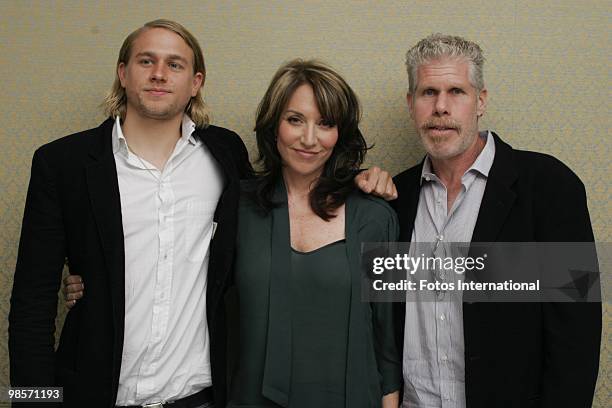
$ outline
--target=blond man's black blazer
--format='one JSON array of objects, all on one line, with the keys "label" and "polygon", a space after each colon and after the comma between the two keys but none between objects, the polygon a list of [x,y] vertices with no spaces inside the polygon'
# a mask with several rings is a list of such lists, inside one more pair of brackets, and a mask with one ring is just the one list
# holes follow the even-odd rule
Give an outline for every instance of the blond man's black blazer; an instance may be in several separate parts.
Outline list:
[{"label": "blond man's black blazer", "polygon": [[[120,370],[124,330],[124,242],[120,198],[111,138],[114,121],[109,118],[98,127],[59,139],[43,146],[35,152],[26,202],[13,287],[9,320],[10,377],[12,386],[64,386],[64,407],[113,407],[116,399]],[[223,170],[225,185],[214,216],[219,226],[211,243],[207,291],[207,307],[214,393],[220,407],[224,403],[226,392],[226,354],[224,294],[228,283],[233,260],[240,178],[247,177],[251,170],[246,149],[240,138],[234,132],[215,126],[196,129],[195,134],[201,138]],[[71,273],[82,276],[87,285],[87,293],[68,314],[62,331],[58,349],[54,352],[54,336],[58,294],[63,266],[67,261]]]}]

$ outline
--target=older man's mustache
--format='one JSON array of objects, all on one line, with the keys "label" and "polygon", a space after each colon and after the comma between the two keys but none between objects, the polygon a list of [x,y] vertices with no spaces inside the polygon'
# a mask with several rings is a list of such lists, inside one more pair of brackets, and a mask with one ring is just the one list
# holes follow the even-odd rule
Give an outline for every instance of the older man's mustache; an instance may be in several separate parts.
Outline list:
[{"label": "older man's mustache", "polygon": [[421,129],[426,131],[434,129],[441,130],[455,130],[460,131],[461,127],[459,123],[449,119],[430,119],[421,126]]}]

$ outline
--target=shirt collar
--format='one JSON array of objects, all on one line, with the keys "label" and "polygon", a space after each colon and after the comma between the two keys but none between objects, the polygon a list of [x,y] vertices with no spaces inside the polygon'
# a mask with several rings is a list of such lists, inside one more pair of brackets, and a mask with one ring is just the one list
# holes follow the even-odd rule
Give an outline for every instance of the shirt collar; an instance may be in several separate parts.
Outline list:
[{"label": "shirt collar", "polygon": [[127,157],[129,150],[127,147],[127,143],[122,131],[121,127],[120,118],[118,115],[115,120],[115,123],[113,127],[112,134],[112,139],[113,153],[115,154],[119,153]]},{"label": "shirt collar", "polygon": [[[495,144],[494,139],[490,131],[483,131],[479,133],[479,137],[487,140],[484,147],[472,165],[466,171],[464,175],[472,171],[475,171],[481,174],[485,177],[487,177],[492,166],[495,154]],[[424,161],[421,173],[420,183],[422,184],[424,178],[427,181],[434,180],[438,180],[438,178],[434,173],[429,155],[427,155]]]},{"label": "shirt collar", "polygon": [[[112,132],[112,140],[113,152],[114,154],[118,153],[122,154],[127,158],[131,153],[129,150],[127,142],[122,130],[120,117],[117,115]],[[188,143],[192,145],[198,145],[199,141],[193,134],[196,128],[195,124],[187,114],[184,113],[181,124],[181,137],[182,143]]]},{"label": "shirt collar", "polygon": [[486,143],[483,149],[477,158],[467,172],[473,170],[477,171],[483,175],[483,176],[488,177],[488,175],[493,163],[495,154],[495,145],[494,138],[490,131],[484,131],[479,133],[479,137],[486,139]]},{"label": "shirt collar", "polygon": [[196,125],[187,114],[184,114],[182,120],[181,127],[182,133],[181,138],[189,143],[193,145],[197,145],[198,141],[193,134],[196,129]]},{"label": "shirt collar", "polygon": [[420,182],[422,184],[424,178],[426,181],[430,181],[433,179],[437,179],[437,176],[433,173],[432,168],[431,161],[429,155],[426,155],[422,168]]}]

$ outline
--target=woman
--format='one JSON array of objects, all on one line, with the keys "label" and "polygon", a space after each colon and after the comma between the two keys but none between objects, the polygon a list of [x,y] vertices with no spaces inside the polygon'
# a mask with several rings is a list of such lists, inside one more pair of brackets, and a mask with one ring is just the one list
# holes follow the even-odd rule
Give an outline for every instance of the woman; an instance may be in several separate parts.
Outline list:
[{"label": "woman", "polygon": [[401,376],[401,366],[393,340],[390,304],[369,304],[360,301],[361,285],[359,266],[361,242],[396,241],[397,225],[392,211],[384,202],[356,193],[353,179],[363,160],[367,146],[358,128],[360,114],[359,103],[353,91],[337,73],[319,62],[295,60],[280,67],[259,106],[255,130],[262,168],[256,180],[244,183],[244,194],[240,204],[235,278],[240,304],[240,337],[239,366],[233,379],[230,406],[277,406],[304,407],[380,407],[382,395],[389,406],[396,406]]},{"label": "woman", "polygon": [[262,169],[254,180],[243,182],[239,216],[234,279],[239,299],[239,342],[238,363],[231,382],[229,407],[351,407],[398,407],[401,378],[401,362],[394,341],[390,303],[371,304],[361,301],[360,242],[395,241],[398,233],[395,215],[386,203],[355,191],[354,177],[363,161],[367,148],[358,126],[360,109],[356,95],[341,77],[329,67],[317,61],[292,60],[278,70],[259,106],[255,130]]}]

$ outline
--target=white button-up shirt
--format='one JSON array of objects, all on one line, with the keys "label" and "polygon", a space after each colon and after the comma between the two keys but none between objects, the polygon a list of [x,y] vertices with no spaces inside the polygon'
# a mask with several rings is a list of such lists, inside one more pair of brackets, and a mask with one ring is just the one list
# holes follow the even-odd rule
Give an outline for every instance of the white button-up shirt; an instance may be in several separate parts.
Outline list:
[{"label": "white button-up shirt", "polygon": [[223,177],[220,168],[202,141],[192,135],[196,125],[186,115],[182,122],[182,134],[162,171],[131,152],[122,131],[118,117],[114,126],[112,137],[120,194],[125,250],[125,322],[123,351],[116,405],[135,405],[163,401],[171,401],[190,395],[212,384],[209,353],[209,336],[206,317],[206,295],[209,246],[214,230],[213,216],[223,188]]},{"label": "white button-up shirt", "polygon": [[[419,291],[411,293],[406,303],[406,311],[403,362],[404,392],[402,408],[465,408],[464,341],[461,291],[443,293]],[[482,132],[479,137],[487,138],[485,147],[473,164],[462,176],[462,188],[449,212],[447,206],[447,189],[433,172],[429,156],[425,159],[421,176],[422,184],[412,237],[411,256],[418,256],[422,248],[432,246],[428,244],[434,242],[434,252],[428,255],[444,258],[452,255],[450,243],[469,243],[476,223],[489,172],[495,156],[494,137],[488,132]],[[460,276],[451,271],[439,271],[440,280],[457,283]]]}]

